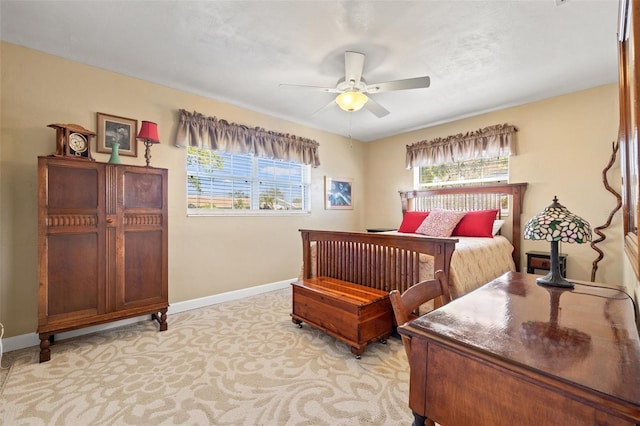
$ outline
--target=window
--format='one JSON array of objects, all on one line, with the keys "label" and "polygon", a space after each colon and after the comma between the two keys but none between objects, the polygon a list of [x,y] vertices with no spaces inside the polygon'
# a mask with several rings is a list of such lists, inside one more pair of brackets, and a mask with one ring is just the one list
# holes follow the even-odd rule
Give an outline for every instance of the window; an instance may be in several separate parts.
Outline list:
[{"label": "window", "polygon": [[415,187],[419,189],[428,187],[439,186],[447,186],[459,184],[473,184],[487,182],[508,181],[509,172],[508,157],[496,157],[475,159],[430,166],[415,167]]},{"label": "window", "polygon": [[186,162],[187,180],[188,213],[193,215],[230,214],[235,215],[309,213],[309,166],[300,164],[256,157],[251,154],[234,154],[187,147],[187,158]]}]

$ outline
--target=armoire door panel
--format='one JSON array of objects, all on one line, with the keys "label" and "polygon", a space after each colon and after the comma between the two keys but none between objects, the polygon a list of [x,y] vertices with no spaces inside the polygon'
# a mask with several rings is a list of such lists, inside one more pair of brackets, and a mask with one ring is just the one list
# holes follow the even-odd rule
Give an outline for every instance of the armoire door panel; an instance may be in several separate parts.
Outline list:
[{"label": "armoire door panel", "polygon": [[129,231],[124,233],[124,247],[123,254],[124,282],[118,286],[117,308],[121,309],[130,307],[137,304],[159,302],[166,298],[166,280],[165,271],[162,266],[163,252],[163,235],[162,230],[153,230],[151,231]]},{"label": "armoire door panel", "polygon": [[48,237],[47,269],[48,281],[48,316],[54,316],[70,314],[76,317],[81,311],[86,315],[96,314],[104,312],[104,280],[104,276],[101,272],[99,254],[103,252],[100,248],[100,239],[97,233],[84,233],[80,234],[55,234]]},{"label": "armoire door panel", "polygon": [[163,183],[163,176],[160,174],[143,174],[135,171],[125,170],[123,177],[123,206],[125,210],[132,209],[163,209],[163,196],[164,192]]},{"label": "armoire door panel", "polygon": [[97,168],[90,168],[66,167],[63,165],[53,165],[48,168],[47,201],[47,207],[50,209],[97,209],[99,206],[99,172]]}]

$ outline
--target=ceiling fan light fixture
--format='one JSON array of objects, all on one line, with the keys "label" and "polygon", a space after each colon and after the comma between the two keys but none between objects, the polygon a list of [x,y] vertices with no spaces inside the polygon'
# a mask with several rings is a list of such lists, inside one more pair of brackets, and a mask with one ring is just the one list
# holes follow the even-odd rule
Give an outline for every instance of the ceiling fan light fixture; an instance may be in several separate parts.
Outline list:
[{"label": "ceiling fan light fixture", "polygon": [[345,92],[338,95],[335,100],[339,107],[345,111],[350,112],[354,112],[359,110],[368,102],[368,97],[364,93],[358,92]]}]

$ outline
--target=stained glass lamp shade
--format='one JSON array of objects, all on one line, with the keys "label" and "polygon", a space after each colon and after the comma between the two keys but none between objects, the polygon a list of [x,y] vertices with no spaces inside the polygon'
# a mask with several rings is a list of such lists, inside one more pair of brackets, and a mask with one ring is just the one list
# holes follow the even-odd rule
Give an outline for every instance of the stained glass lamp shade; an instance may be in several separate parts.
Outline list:
[{"label": "stained glass lamp shade", "polygon": [[565,207],[559,203],[557,197],[554,197],[552,204],[546,208],[539,214],[530,219],[525,225],[524,238],[530,240],[542,240],[551,242],[551,253],[550,255],[551,267],[549,274],[536,280],[538,284],[550,286],[572,288],[573,284],[565,279],[560,272],[560,264],[558,254],[558,242],[582,244],[591,241],[592,235],[591,227],[588,222],[572,213]]}]

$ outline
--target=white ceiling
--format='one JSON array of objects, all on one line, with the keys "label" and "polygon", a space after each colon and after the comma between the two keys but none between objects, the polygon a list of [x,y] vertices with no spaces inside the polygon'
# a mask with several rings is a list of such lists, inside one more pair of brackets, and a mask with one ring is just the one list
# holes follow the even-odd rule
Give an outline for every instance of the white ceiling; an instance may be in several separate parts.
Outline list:
[{"label": "white ceiling", "polygon": [[[369,141],[477,114],[610,83],[617,82],[617,0],[562,0],[414,1],[0,1],[0,36],[3,40],[115,72],[176,88],[359,140]],[[334,106],[321,109],[336,95],[313,91],[307,92],[279,87],[280,83],[333,87],[344,74],[344,53],[348,49],[366,54],[363,77],[371,83],[428,75],[432,79],[430,88],[372,94],[372,98],[392,113],[381,119],[364,109],[350,114]],[[197,111],[214,116],[216,111]],[[188,104],[177,107],[191,110]]]}]

